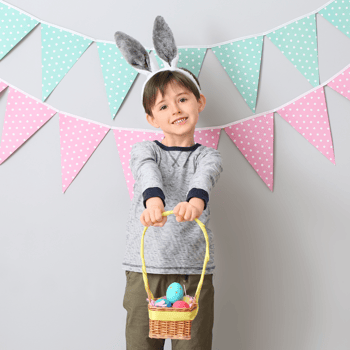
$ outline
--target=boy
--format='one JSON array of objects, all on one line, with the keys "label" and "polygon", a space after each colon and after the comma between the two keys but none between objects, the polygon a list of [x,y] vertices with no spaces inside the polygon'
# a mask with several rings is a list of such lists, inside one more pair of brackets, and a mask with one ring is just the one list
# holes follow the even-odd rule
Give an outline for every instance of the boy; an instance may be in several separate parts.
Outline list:
[{"label": "boy", "polygon": [[[141,94],[148,122],[153,126],[162,130],[165,136],[161,141],[145,141],[136,143],[132,146],[130,165],[134,180],[134,195],[131,204],[127,226],[126,248],[123,264],[127,280],[123,304],[127,311],[126,330],[127,350],[163,350],[165,340],[149,338],[149,321],[147,297],[143,278],[140,251],[141,238],[144,226],[153,226],[146,233],[144,243],[144,256],[150,289],[155,297],[164,296],[169,285],[175,281],[185,286],[187,295],[194,296],[201,276],[205,256],[206,244],[201,227],[193,219],[198,218],[205,225],[209,240],[209,250],[210,258],[207,264],[199,301],[199,311],[192,323],[190,340],[172,339],[172,350],[209,350],[212,346],[212,333],[214,318],[214,289],[213,285],[214,259],[214,245],[213,234],[208,227],[210,212],[208,203],[210,191],[217,182],[223,169],[221,155],[217,150],[194,142],[194,133],[199,114],[204,109],[206,101],[196,77],[187,69],[177,67],[179,55],[172,32],[162,16],[157,16],[154,24],[153,39],[155,50],[165,67],[158,70],[156,62],[152,61],[147,51],[137,40],[122,32],[115,32],[116,44],[126,61],[138,72],[147,75]],[[173,210],[175,216],[161,216],[163,211]]]},{"label": "boy", "polygon": [[[214,245],[212,231],[207,227],[210,213],[208,204],[210,191],[217,181],[223,169],[220,153],[216,150],[194,142],[194,132],[199,114],[205,107],[206,100],[204,95],[200,94],[190,79],[180,73],[164,71],[153,76],[146,86],[144,94],[144,106],[148,123],[157,128],[161,128],[165,136],[162,141],[145,141],[134,144],[131,153],[130,167],[135,180],[134,193],[127,230],[127,246],[122,268],[126,270],[127,284],[123,304],[127,312],[126,333],[127,349],[164,349],[164,339],[152,339],[148,337],[149,321],[145,289],[142,273],[142,264],[140,256],[140,242],[144,226],[154,226],[153,233],[150,229],[146,232],[144,253],[150,289],[155,297],[160,297],[166,294],[167,287],[174,282],[185,284],[187,294],[194,296],[201,276],[205,253],[205,240],[201,229],[193,218],[198,218],[206,225],[210,246],[210,256],[199,300],[199,311],[192,323],[191,340],[172,340],[172,349],[211,349],[214,312],[214,289],[213,285],[214,259]],[[179,225],[175,221],[175,217],[171,215],[163,217],[160,213],[172,209]]]}]

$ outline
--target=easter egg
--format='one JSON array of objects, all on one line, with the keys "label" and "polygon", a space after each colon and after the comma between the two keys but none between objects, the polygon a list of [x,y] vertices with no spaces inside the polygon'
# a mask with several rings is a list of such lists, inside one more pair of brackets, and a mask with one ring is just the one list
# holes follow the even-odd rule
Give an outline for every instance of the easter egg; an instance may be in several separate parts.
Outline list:
[{"label": "easter egg", "polygon": [[179,283],[175,282],[171,283],[173,284],[170,284],[167,290],[166,295],[167,300],[171,302],[171,303],[175,303],[177,301],[182,299],[184,295],[184,292],[182,287]]},{"label": "easter egg", "polygon": [[171,302],[170,302],[166,299],[162,298],[155,301],[155,306],[158,307],[170,307],[172,306]]},{"label": "easter egg", "polygon": [[183,301],[187,303],[188,304],[192,303],[191,302],[191,300],[190,296],[187,295],[183,297],[182,300]]},{"label": "easter egg", "polygon": [[188,302],[187,304],[185,301],[179,300],[180,301],[176,301],[173,305],[174,308],[189,308]]}]

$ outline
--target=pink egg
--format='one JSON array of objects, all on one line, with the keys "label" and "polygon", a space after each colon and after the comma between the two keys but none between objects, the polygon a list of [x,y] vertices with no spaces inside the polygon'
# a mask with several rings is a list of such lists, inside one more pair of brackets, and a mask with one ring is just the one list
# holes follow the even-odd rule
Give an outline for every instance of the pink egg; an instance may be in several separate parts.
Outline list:
[{"label": "pink egg", "polygon": [[181,300],[177,301],[173,304],[172,308],[173,307],[176,308],[189,308],[189,307],[188,303],[185,302]]}]

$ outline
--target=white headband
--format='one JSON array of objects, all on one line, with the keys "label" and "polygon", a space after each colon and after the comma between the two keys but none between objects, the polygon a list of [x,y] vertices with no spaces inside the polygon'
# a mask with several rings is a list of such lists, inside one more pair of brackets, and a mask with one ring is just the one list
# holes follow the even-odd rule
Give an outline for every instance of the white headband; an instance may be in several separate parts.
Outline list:
[{"label": "white headband", "polygon": [[137,69],[135,68],[138,72],[147,76],[147,77],[142,87],[141,94],[141,101],[143,100],[143,96],[145,87],[147,83],[153,76],[159,72],[164,71],[176,71],[181,73],[188,77],[194,83],[197,88],[199,92],[199,94],[201,94],[201,90],[198,84],[192,75],[186,71],[177,67],[177,64],[179,57],[178,53],[171,63],[171,66],[165,61],[160,58],[164,64],[164,68],[159,68],[158,64],[159,63],[152,58],[154,57],[150,55],[150,61],[152,72],[150,72],[143,70]]}]

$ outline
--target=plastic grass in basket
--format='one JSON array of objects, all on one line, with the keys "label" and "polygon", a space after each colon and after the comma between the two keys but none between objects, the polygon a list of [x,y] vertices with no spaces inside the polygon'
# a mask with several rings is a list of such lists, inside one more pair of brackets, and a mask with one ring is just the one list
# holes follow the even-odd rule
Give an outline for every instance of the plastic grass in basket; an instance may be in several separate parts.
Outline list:
[{"label": "plastic grass in basket", "polygon": [[[202,230],[206,241],[206,252],[201,277],[194,297],[186,295],[183,299],[189,304],[189,308],[163,307],[155,306],[156,301],[161,298],[166,299],[166,296],[154,298],[149,286],[144,257],[144,237],[148,227],[145,226],[142,236],[140,254],[141,252],[142,266],[142,271],[145,288],[148,296],[149,328],[149,338],[176,339],[180,339],[191,340],[191,328],[193,319],[196,317],[199,309],[199,297],[203,282],[207,263],[209,260],[209,242],[207,232],[204,224],[199,220],[196,217],[195,220]],[[162,213],[162,216],[168,216],[169,214],[173,214],[173,210]]]}]

